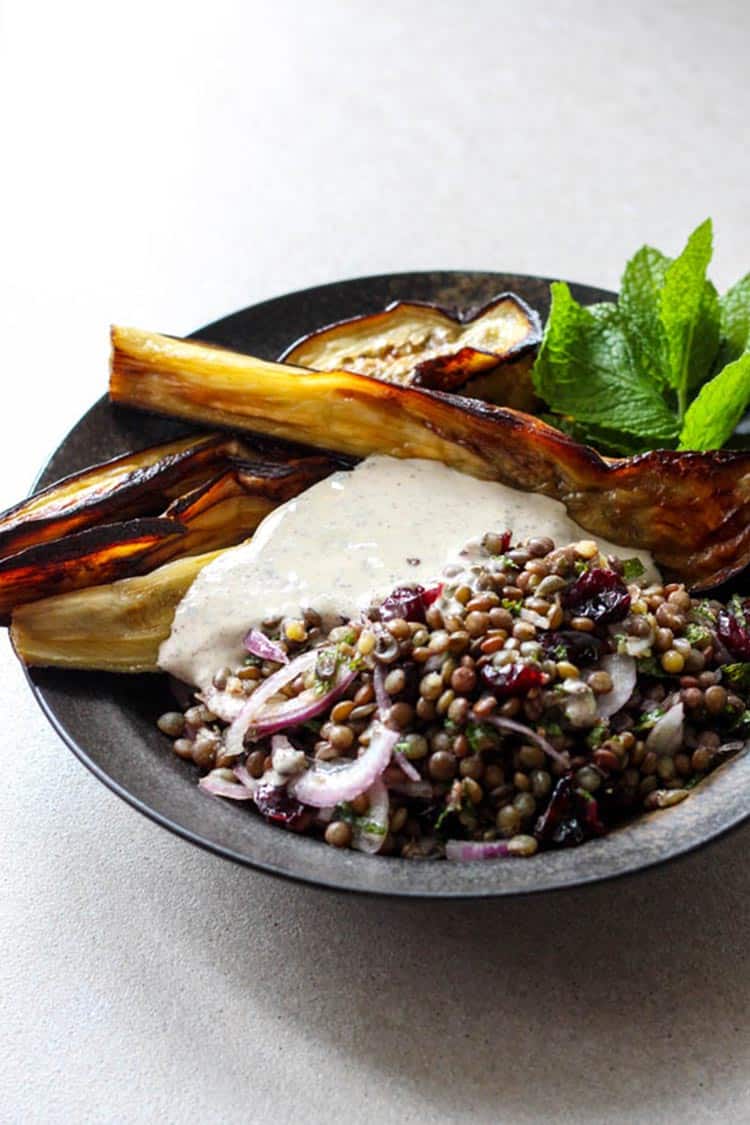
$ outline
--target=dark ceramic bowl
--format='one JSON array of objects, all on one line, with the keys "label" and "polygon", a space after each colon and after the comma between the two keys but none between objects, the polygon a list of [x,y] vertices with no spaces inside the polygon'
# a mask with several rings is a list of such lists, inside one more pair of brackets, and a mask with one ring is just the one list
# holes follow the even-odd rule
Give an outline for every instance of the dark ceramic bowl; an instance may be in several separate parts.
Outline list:
[{"label": "dark ceramic bowl", "polygon": [[[742,822],[749,815],[745,794],[750,783],[750,757],[743,756],[717,772],[688,800],[673,809],[644,817],[602,839],[571,850],[542,853],[530,859],[465,864],[409,861],[333,849],[320,842],[272,827],[241,805],[208,797],[198,789],[196,769],[176,758],[167,740],[155,730],[155,719],[170,703],[165,678],[156,676],[133,677],[46,670],[31,673],[30,682],[36,698],[63,740],[97,777],[141,812],[182,837],[225,857],[272,873],[330,888],[399,896],[456,898],[509,895],[569,887],[635,871],[687,852]],[[422,299],[461,309],[484,302],[505,289],[518,293],[544,317],[549,309],[547,279],[487,273],[432,272],[389,275],[335,283],[279,297],[236,313],[197,332],[196,337],[268,358],[276,358],[292,340],[324,324],[360,313],[379,310],[394,299]],[[104,397],[83,417],[54,454],[38,479],[39,487],[95,462],[187,432],[187,427],[110,405]],[[613,298],[613,294],[573,284],[573,293],[586,303]]]}]

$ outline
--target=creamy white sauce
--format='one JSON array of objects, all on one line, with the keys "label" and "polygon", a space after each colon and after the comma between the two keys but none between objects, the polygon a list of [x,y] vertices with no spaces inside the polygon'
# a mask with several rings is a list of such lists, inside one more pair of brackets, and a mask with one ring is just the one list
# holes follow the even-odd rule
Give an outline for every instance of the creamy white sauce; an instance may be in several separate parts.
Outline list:
[{"label": "creamy white sauce", "polygon": [[[271,513],[258,528],[252,540],[226,552],[202,570],[177,608],[170,637],[160,646],[159,663],[164,670],[206,691],[218,669],[237,666],[245,654],[242,642],[247,631],[269,617],[298,616],[303,609],[313,608],[327,620],[353,616],[403,583],[427,583],[439,577],[447,564],[456,560],[466,542],[489,531],[512,530],[514,542],[537,536],[550,536],[558,546],[590,536],[568,516],[563,504],[542,495],[515,490],[499,483],[478,480],[433,461],[371,456],[350,471],[336,472]],[[602,552],[640,556],[653,578],[657,577],[650,555],[598,539]]]}]

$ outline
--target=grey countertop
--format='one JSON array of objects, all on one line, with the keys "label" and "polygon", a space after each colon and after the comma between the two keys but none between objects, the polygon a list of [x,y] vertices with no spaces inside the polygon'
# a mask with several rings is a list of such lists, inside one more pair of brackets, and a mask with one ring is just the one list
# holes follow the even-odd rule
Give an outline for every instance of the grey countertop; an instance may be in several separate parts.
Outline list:
[{"label": "grey countertop", "polygon": [[[627,254],[647,240],[673,253],[707,213],[716,222],[715,280],[723,287],[749,268],[746,44],[750,10],[736,2],[596,3],[592,0],[523,6],[477,0],[468,8],[445,2],[263,3],[68,5],[44,11],[10,0],[0,41],[5,147],[14,173],[3,181],[2,246],[4,437],[0,449],[0,504],[18,497],[47,453],[104,386],[109,320],[180,333],[254,300],[340,276],[434,267],[527,271],[614,286]],[[499,903],[414,904],[335,896],[235,868],[170,836],[112,796],[72,758],[38,712],[4,638],[0,646],[3,767],[0,870],[0,1119],[4,1122],[414,1122],[744,1122],[750,1119],[747,955],[750,828],[642,877],[561,894]]]}]

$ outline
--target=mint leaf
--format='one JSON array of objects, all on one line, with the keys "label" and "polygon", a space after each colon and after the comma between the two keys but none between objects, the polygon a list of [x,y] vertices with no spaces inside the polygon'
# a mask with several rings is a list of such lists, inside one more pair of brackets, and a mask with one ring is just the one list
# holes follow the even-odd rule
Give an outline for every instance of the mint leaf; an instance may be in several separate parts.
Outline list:
[{"label": "mint leaf", "polygon": [[556,427],[582,444],[591,446],[599,452],[615,456],[632,455],[642,452],[652,447],[649,443],[633,435],[628,435],[604,427],[580,423],[572,419],[554,415],[542,415],[543,420]]},{"label": "mint leaf", "polygon": [[627,262],[622,278],[618,304],[633,359],[641,374],[664,388],[670,386],[670,360],[668,339],[661,318],[660,296],[671,260],[654,247],[644,246]]},{"label": "mint leaf", "polygon": [[721,370],[725,365],[738,359],[746,350],[750,349],[750,274],[749,273],[733,286],[719,299],[721,343],[715,370]]},{"label": "mint leaf", "polygon": [[717,354],[719,345],[719,313],[718,296],[714,287],[706,278],[706,271],[712,255],[712,221],[708,219],[691,234],[684,251],[666,269],[660,300],[660,316],[667,338],[669,354],[669,380],[677,395],[678,413],[680,420],[685,416],[690,391],[699,386],[709,372]]},{"label": "mint leaf", "polygon": [[635,436],[651,446],[674,444],[678,429],[675,418],[656,386],[640,371],[631,351],[617,306],[607,304],[584,308],[575,301],[566,283],[558,282],[551,285],[552,305],[541,348],[534,367],[533,378],[536,390],[555,412],[574,417],[576,421]]},{"label": "mint leaf", "polygon": [[680,435],[679,450],[708,450],[720,448],[731,435],[750,402],[750,352],[746,352],[737,360],[729,364],[717,375],[702,387],[701,391],[688,408]]}]

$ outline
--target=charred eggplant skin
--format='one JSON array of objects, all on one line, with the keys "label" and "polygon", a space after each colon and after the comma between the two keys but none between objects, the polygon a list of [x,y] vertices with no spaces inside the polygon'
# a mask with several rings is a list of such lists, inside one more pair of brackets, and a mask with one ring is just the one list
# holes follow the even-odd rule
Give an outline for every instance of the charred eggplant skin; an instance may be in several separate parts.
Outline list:
[{"label": "charred eggplant skin", "polygon": [[175,496],[216,475],[218,467],[228,467],[233,456],[245,456],[247,452],[240,443],[224,434],[199,434],[112,459],[65,478],[29,497],[0,514],[0,558],[86,528],[133,516],[157,516]]},{"label": "charred eggplant skin", "polygon": [[159,518],[138,518],[83,529],[55,540],[40,543],[0,560],[0,622],[7,622],[9,613],[17,606],[49,596],[144,573],[176,557],[187,556],[234,545],[251,535],[260,522],[280,503],[286,501],[332,471],[334,462],[326,456],[309,456],[283,464],[243,460],[230,471],[218,475],[171,502]]},{"label": "charred eggplant skin", "polygon": [[174,544],[186,534],[186,528],[174,519],[140,519],[88,529],[67,536],[60,541],[39,544],[0,562],[0,622],[7,624],[12,610],[17,606],[43,597],[113,580],[127,574],[139,573],[155,551],[169,545],[170,551],[175,551]]},{"label": "charred eggplant skin", "polygon": [[725,452],[687,453],[659,450],[630,458],[608,460],[532,416],[463,397],[412,387],[396,386],[350,372],[316,373],[134,329],[114,328],[110,391],[113,402],[205,423],[254,431],[358,456],[375,453],[436,459],[466,473],[559,498],[582,528],[629,546],[649,549],[666,574],[699,589],[710,588],[740,571],[750,562],[750,454]]}]

